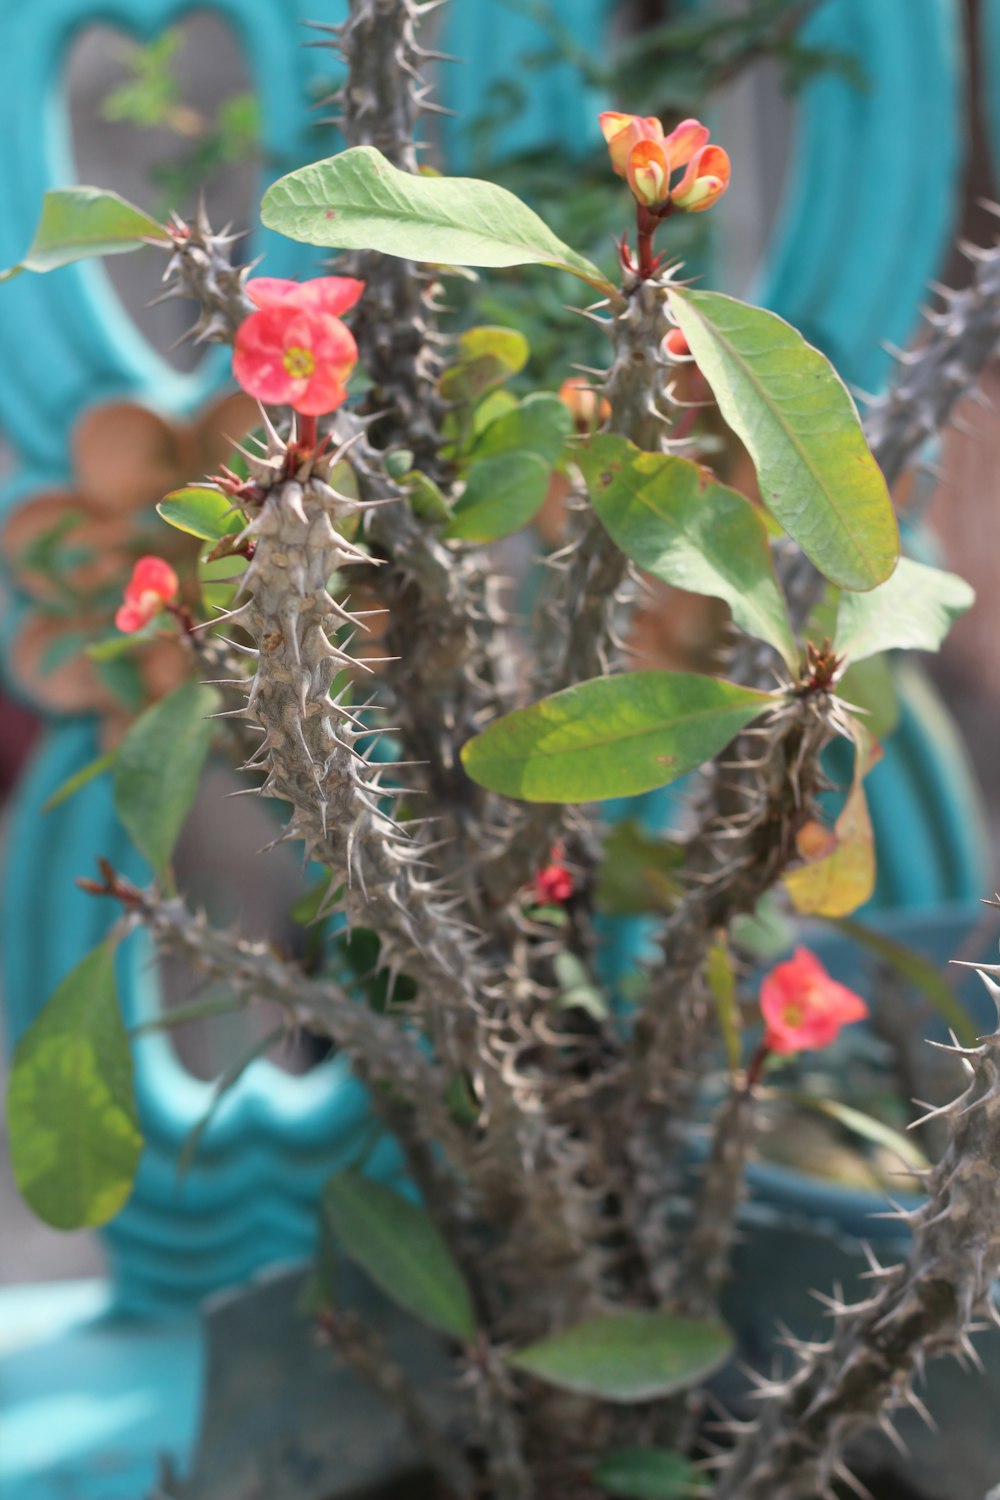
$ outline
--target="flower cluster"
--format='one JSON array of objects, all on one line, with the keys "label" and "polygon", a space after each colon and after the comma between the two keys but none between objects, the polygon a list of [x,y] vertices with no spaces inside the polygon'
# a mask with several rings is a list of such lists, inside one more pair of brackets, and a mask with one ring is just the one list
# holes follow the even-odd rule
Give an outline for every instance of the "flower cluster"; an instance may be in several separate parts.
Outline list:
[{"label": "flower cluster", "polygon": [[828,1046],[835,1040],[842,1026],[866,1018],[869,1012],[865,1002],[849,989],[833,980],[813,952],[798,946],[790,960],[777,965],[765,978],[761,987],[760,1004],[765,1026],[764,1045],[769,1052],[785,1054]]},{"label": "flower cluster", "polygon": [[730,159],[721,147],[708,144],[710,130],[695,119],[684,120],[667,136],[661,123],[656,117],[641,117],[615,112],[603,112],[598,119],[608,145],[614,172],[626,180],[638,204],[654,214],[663,215],[670,209],[701,213],[711,207],[726,190],[730,175]]},{"label": "flower cluster", "polygon": [[246,283],[247,294],[258,310],[242,321],[236,336],[233,358],[233,374],[243,390],[265,404],[286,404],[305,416],[318,416],[335,410],[346,400],[346,383],[359,357],[355,339],[338,316],[355,305],[365,287],[363,281],[345,277],[327,277],[301,283],[273,278],[255,278]]},{"label": "flower cluster", "polygon": [[173,568],[160,557],[149,555],[140,558],[135,565],[131,577],[124,590],[124,601],[115,614],[115,623],[120,632],[131,633],[140,630],[158,614],[164,606],[176,598],[179,588],[179,580]]}]

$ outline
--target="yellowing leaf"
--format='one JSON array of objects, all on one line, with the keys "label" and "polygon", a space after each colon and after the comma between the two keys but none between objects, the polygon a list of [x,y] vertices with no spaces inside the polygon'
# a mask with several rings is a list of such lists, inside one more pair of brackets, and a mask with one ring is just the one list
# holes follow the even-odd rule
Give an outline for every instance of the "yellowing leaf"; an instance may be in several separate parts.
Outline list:
[{"label": "yellowing leaf", "polygon": [[855,761],[852,785],[833,829],[834,849],[786,875],[785,884],[793,906],[799,913],[829,917],[847,917],[872,896],[875,884],[876,868],[873,832],[862,780],[881,757],[882,750],[858,720],[852,720],[855,742]]}]

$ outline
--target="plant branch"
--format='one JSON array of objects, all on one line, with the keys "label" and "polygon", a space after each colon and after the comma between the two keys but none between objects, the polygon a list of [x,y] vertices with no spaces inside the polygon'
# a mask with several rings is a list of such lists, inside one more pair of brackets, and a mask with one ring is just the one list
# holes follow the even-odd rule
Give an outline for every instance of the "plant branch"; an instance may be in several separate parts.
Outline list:
[{"label": "plant branch", "polygon": [[[922,1409],[912,1385],[927,1360],[947,1352],[977,1360],[969,1336],[974,1321],[985,1313],[997,1320],[990,1287],[1000,1268],[1000,1092],[1000,1031],[970,1049],[954,1049],[970,1073],[966,1090],[940,1113],[949,1125],[950,1141],[943,1158],[927,1175],[928,1201],[913,1213],[898,1212],[914,1233],[909,1261],[888,1270],[872,1264],[876,1290],[858,1305],[829,1304],[836,1323],[832,1338],[819,1348],[795,1346],[798,1369],[786,1382],[762,1382],[763,1407],[757,1427],[739,1443],[718,1485],[717,1500],[798,1500],[805,1495],[829,1493],[834,1480],[844,1476],[842,1449],[854,1434],[877,1423],[889,1425],[892,1410],[908,1403]],[[995,1002],[1000,988],[990,976],[1000,968],[978,969]]]}]

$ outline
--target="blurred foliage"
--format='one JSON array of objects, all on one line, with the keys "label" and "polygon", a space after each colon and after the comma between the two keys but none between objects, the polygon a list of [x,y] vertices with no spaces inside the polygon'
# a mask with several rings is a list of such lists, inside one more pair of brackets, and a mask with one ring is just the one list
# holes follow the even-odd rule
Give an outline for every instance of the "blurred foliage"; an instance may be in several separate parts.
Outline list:
[{"label": "blurred foliage", "polygon": [[[549,0],[501,0],[511,10],[532,18],[544,44],[523,56],[521,71],[488,89],[481,112],[467,124],[474,174],[492,177],[535,208],[559,237],[611,274],[616,267],[615,237],[632,219],[631,197],[624,185],[611,178],[602,143],[578,158],[568,179],[563,158],[545,149],[513,155],[503,153],[504,134],[523,111],[540,75],[557,66],[574,70],[581,90],[608,100],[626,101],[630,112],[660,115],[668,127],[687,114],[702,111],[710,97],[753,63],[769,57],[780,65],[784,89],[793,93],[824,70],[837,69],[861,87],[865,79],[852,58],[804,42],[800,28],[820,0],[745,0],[735,12],[718,0],[694,6],[688,0],[656,0],[646,9],[655,19],[617,37],[614,47],[596,57],[580,47],[572,27]],[[150,176],[163,197],[163,210],[189,202],[220,170],[261,155],[258,106],[251,92],[238,92],[220,100],[211,119],[185,101],[183,82],[184,32],[175,26],[145,45],[128,43],[121,56],[126,77],[102,102],[102,117],[147,129],[165,129],[189,143],[179,158],[153,166]],[[524,388],[556,388],[574,366],[599,367],[606,358],[606,343],[599,330],[576,313],[577,289],[569,280],[529,267],[502,277],[449,276],[448,299],[458,324],[495,323],[520,330],[531,346],[531,359],[520,381]],[[672,222],[670,251],[697,275],[708,263],[710,225],[704,217],[690,214]],[[316,142],[316,157],[337,150],[329,120],[317,124],[330,139]],[[316,80],[318,93],[330,92],[334,79]]]},{"label": "blurred foliage", "polygon": [[254,93],[243,89],[220,99],[211,118],[185,101],[182,81],[184,40],[182,29],[174,26],[146,44],[123,42],[120,53],[125,80],[104,97],[99,111],[105,121],[168,131],[189,144],[178,156],[151,167],[151,180],[162,194],[164,213],[189,199],[225,168],[260,156],[259,105]]}]

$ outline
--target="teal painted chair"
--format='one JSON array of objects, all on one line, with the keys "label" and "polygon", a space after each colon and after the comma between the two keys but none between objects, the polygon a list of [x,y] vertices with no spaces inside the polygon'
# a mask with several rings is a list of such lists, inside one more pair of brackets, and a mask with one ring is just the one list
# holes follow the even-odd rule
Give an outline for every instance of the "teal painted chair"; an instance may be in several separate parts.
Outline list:
[{"label": "teal painted chair", "polygon": [[[132,1201],[103,1235],[110,1272],[102,1282],[12,1288],[0,1295],[0,1500],[134,1500],[150,1489],[159,1453],[187,1464],[201,1416],[206,1349],[197,1311],[202,1298],[311,1251],[315,1236],[315,1205],[323,1179],[369,1140],[364,1093],[335,1060],[294,1079],[261,1060],[251,1065],[212,1119],[194,1165],[179,1186],[177,1166],[185,1138],[208,1104],[210,1087],[190,1077],[161,1038],[150,1034],[136,1043],[137,1095],[149,1144]],[[756,294],[797,323],[835,356],[848,379],[872,389],[886,371],[878,340],[906,341],[925,282],[937,269],[952,230],[960,153],[959,0],[829,0],[814,22],[816,36],[856,49],[871,81],[863,94],[835,76],[813,84],[798,106],[796,149],[784,206]],[[17,447],[18,469],[0,500],[3,509],[64,477],[69,432],[86,404],[122,395],[177,415],[195,409],[225,377],[225,357],[210,356],[193,377],[168,372],[125,320],[100,267],[82,266],[6,286],[0,329],[0,421]],[[16,1039],[72,964],[102,936],[110,914],[73,886],[98,851],[141,878],[101,780],[44,818],[39,810],[51,792],[95,751],[96,727],[85,719],[53,723],[11,812],[0,943],[9,1040]],[[66,122],[59,100],[59,68],[73,32],[95,17],[149,36],[183,9],[169,0],[0,0],[0,123],[8,149],[7,201],[0,222],[0,265],[14,262],[29,237],[44,186],[74,179]],[[894,832],[881,853],[895,873],[883,899],[912,906],[981,893],[983,873],[971,779],[951,732],[926,705],[913,702],[880,770],[875,821],[921,842],[920,881]],[[306,155],[308,54],[298,48],[299,19],[337,19],[343,5],[324,0],[210,0],[239,36],[261,95],[267,146],[280,158]],[[468,112],[536,39],[529,21],[491,0],[462,0],[446,19],[445,46],[474,60],[444,77],[445,103]],[[558,70],[534,95],[508,144],[518,149],[588,128],[593,107]],[[158,980],[138,937],[121,952],[121,990],[128,1025],[138,1025],[158,1009]],[[578,37],[600,47],[613,7],[608,0],[565,0]],[[307,272],[300,246],[267,244],[270,274]],[[386,1142],[371,1165],[386,1173],[397,1169]],[[461,166],[461,131],[452,126],[454,162]],[[651,800],[646,812],[662,819],[662,801]]]}]

